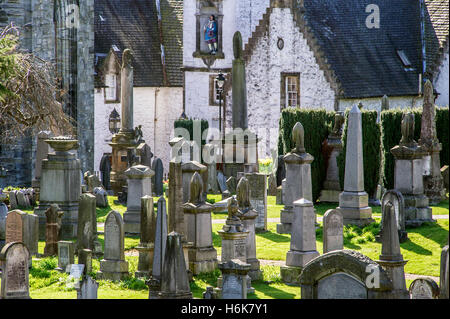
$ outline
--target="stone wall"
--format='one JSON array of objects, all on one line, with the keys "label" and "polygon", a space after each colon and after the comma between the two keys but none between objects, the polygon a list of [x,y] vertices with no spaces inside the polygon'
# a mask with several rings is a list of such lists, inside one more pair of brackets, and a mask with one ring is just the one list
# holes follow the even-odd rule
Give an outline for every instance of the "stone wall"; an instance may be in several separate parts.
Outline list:
[{"label": "stone wall", "polygon": [[[142,125],[143,137],[146,142],[151,148],[154,155],[162,159],[164,167],[164,172],[168,174],[168,169],[170,158],[170,147],[168,143],[172,135],[174,121],[182,114],[183,94],[183,88],[179,87],[135,87],[133,91],[134,107],[134,126]],[[103,87],[95,90],[95,131],[94,170],[99,171],[100,161],[104,152],[111,152],[111,148],[106,140],[111,139],[112,135],[109,130],[109,116],[114,108],[121,114],[121,103],[105,103]]]},{"label": "stone wall", "polygon": [[433,84],[436,91],[440,94],[436,100],[436,105],[441,106],[449,106],[449,58],[448,45],[446,54],[445,52],[444,58],[440,66],[434,82]]}]

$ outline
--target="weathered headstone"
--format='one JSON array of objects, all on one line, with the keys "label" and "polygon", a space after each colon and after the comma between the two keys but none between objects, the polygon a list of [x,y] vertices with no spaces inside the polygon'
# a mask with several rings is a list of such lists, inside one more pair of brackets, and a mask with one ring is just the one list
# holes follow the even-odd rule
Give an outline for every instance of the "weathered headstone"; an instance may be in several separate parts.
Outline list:
[{"label": "weathered headstone", "polygon": [[[299,279],[301,288],[301,299],[387,299],[391,298],[392,288],[392,282],[388,275],[380,265],[358,252],[350,250],[336,250],[320,256],[314,259],[306,265],[301,274]],[[375,278],[373,274],[377,274]]]},{"label": "weathered headstone", "polygon": [[96,198],[96,206],[99,207],[103,208],[108,207],[108,194],[106,190],[104,188],[100,187],[95,187],[93,193]]},{"label": "weathered headstone", "polygon": [[0,268],[2,269],[1,280],[0,299],[31,299],[29,293],[29,272],[28,261],[30,257],[27,247],[22,242],[11,242],[4,246],[0,253]]},{"label": "weathered headstone", "polygon": [[413,281],[410,286],[409,290],[409,294],[411,299],[439,299],[439,287],[433,279],[424,277],[425,278],[418,278]]},{"label": "weathered headstone", "polygon": [[[200,175],[202,175],[207,169],[207,167],[195,161],[188,161],[190,162],[182,163],[181,167],[182,169],[183,191],[183,203],[185,203],[189,201],[190,195],[190,184],[192,177],[195,173],[196,172]],[[206,198],[203,199],[206,200]],[[202,196],[203,198],[203,193]]]},{"label": "weathered headstone", "polygon": [[440,170],[440,152],[442,149],[442,145],[437,138],[435,114],[436,114],[436,107],[434,103],[434,98],[433,86],[430,80],[427,80],[424,85],[423,100],[423,109],[421,119],[421,131],[419,143],[426,152],[423,159],[425,163],[424,163],[429,169],[423,173],[424,193],[428,198],[431,205],[435,205],[439,204],[445,195],[444,188],[444,182]]},{"label": "weathered headstone", "polygon": [[232,176],[228,178],[226,182],[227,188],[231,194],[235,194],[236,193],[237,181],[236,177]]},{"label": "weathered headstone", "polygon": [[440,267],[440,291],[439,298],[442,299],[449,299],[449,245],[447,244],[442,250],[441,254]]},{"label": "weathered headstone", "polygon": [[144,166],[151,167],[152,163],[152,158],[154,154],[151,151],[151,150],[150,146],[145,143],[140,143],[138,147],[136,149],[137,156],[141,157],[140,158],[140,164]]},{"label": "weathered headstone", "polygon": [[337,210],[333,209],[334,210],[329,210],[324,214],[323,219],[323,252],[324,254],[331,251],[336,250],[343,250],[343,218],[341,213]]},{"label": "weathered headstone", "polygon": [[58,241],[58,267],[55,269],[62,272],[67,272],[67,266],[73,264],[74,262],[74,243],[70,241]]},{"label": "weathered headstone", "polygon": [[85,272],[85,265],[83,264],[72,264],[68,266],[69,274],[68,279],[73,282],[73,284],[68,282],[72,288],[79,289],[80,285],[80,281],[82,278]]},{"label": "weathered headstone", "polygon": [[19,210],[13,210],[8,213],[6,219],[5,244],[13,242],[20,242],[24,243],[28,250],[29,254],[29,261],[31,266],[31,256],[38,254],[38,238],[37,234],[38,220],[36,215],[27,214]]},{"label": "weathered headstone", "polygon": [[267,219],[267,175],[262,173],[246,173],[245,176],[249,182],[250,194],[250,203],[253,209],[257,211],[258,215],[255,221],[255,228],[256,232],[264,232],[268,230]]},{"label": "weathered headstone", "polygon": [[227,190],[227,188],[226,179],[222,172],[219,171],[217,174],[217,180],[219,187],[220,192],[222,193]]},{"label": "weathered headstone", "polygon": [[219,192],[219,188],[217,180],[217,166],[215,153],[216,151],[216,146],[213,144],[206,144],[203,148],[203,154],[207,155],[209,160],[207,165],[208,175],[208,180],[206,190],[211,193],[213,194],[217,194]]},{"label": "weathered headstone", "polygon": [[77,299],[98,299],[98,296],[97,298],[99,284],[93,279],[89,276],[86,276],[82,281],[80,285],[80,289],[78,290],[77,291]]},{"label": "weathered headstone", "polygon": [[165,252],[166,248],[167,232],[167,225],[166,202],[164,197],[160,197],[158,201],[157,207],[156,228],[155,236],[154,241],[154,249],[152,269],[151,279],[147,283],[149,287],[149,299],[157,299],[161,290],[161,277],[163,270],[163,265]]},{"label": "weathered headstone", "polygon": [[16,196],[19,208],[20,207],[26,209],[30,208],[31,206],[27,196],[26,197],[25,190],[20,190],[16,192]]},{"label": "weathered headstone", "polygon": [[58,242],[60,239],[60,233],[62,216],[65,212],[60,211],[59,206],[53,203],[47,210],[45,214],[47,219],[46,228],[46,244],[44,248],[44,256],[52,256],[57,255],[58,251]]},{"label": "weathered headstone", "polygon": [[214,207],[210,204],[205,202],[202,195],[204,186],[203,181],[199,173],[195,172],[192,176],[190,186],[190,195],[189,202],[185,203],[183,206],[187,228],[187,241],[193,243],[192,247],[190,247],[188,251],[189,257],[189,269],[192,271],[193,275],[197,275],[201,273],[213,272],[217,265],[217,250],[213,247],[212,234],[212,228],[211,213]]},{"label": "weathered headstone", "polygon": [[314,208],[312,202],[306,199],[302,198],[293,203],[294,207],[294,213],[292,227],[290,249],[287,253],[286,258],[286,265],[280,267],[281,278],[284,282],[292,284],[298,284],[298,278],[305,265],[313,259],[319,256],[316,246],[315,222],[316,218]]},{"label": "weathered headstone", "polygon": [[46,221],[45,212],[51,204],[57,203],[60,208],[64,213],[62,221],[61,235],[62,239],[70,239],[77,236],[78,207],[78,203],[81,190],[81,164],[75,152],[68,152],[79,147],[78,140],[64,136],[49,138],[46,142],[53,148],[54,152],[48,154],[46,159],[42,160],[42,171],[40,185],[39,205],[35,210],[35,214],[39,216],[39,240],[45,240],[45,227]]},{"label": "weathered headstone", "polygon": [[84,274],[88,274],[88,273],[92,272],[92,250],[88,249],[81,249],[79,250],[78,251],[78,264],[80,264],[84,265]]},{"label": "weathered headstone", "polygon": [[277,167],[276,174],[277,185],[278,187],[282,185],[282,181],[286,178],[286,171],[284,159],[284,155],[278,155]]},{"label": "weathered headstone", "polygon": [[13,210],[18,208],[18,205],[16,193],[18,192],[17,190],[13,190],[8,193],[10,206],[10,210]]},{"label": "weathered headstone", "polygon": [[362,124],[362,116],[360,110],[355,104],[348,115],[348,128],[347,133],[345,165],[344,190],[339,196],[339,206],[337,209],[342,213],[344,220],[344,225],[350,224],[354,224],[361,227],[374,222],[372,218],[372,210],[368,203],[368,195],[364,189],[363,145]]},{"label": "weathered headstone", "polygon": [[164,257],[163,270],[161,276],[161,291],[159,294],[159,298],[168,299],[192,299],[192,294],[190,289],[186,264],[183,252],[182,241],[181,235],[174,232],[172,232],[167,236],[166,249]]},{"label": "weathered headstone", "polygon": [[394,157],[395,161],[394,174],[394,187],[397,191],[401,192],[404,198],[405,206],[405,222],[406,226],[415,227],[419,226],[424,222],[433,222],[432,215],[432,211],[429,205],[429,198],[424,194],[423,177],[423,157],[426,151],[414,141],[414,113],[409,112],[403,115],[401,125],[402,138],[397,146],[393,147],[390,151]]},{"label": "weathered headstone", "polygon": [[448,165],[444,165],[441,169],[441,174],[443,178],[443,180],[446,194],[447,193],[449,193],[449,167]]},{"label": "weathered headstone", "polygon": [[393,287],[392,294],[392,298],[397,299],[409,299],[409,295],[407,290],[404,269],[404,265],[408,262],[404,260],[400,250],[400,244],[398,234],[397,220],[392,202],[387,202],[384,207],[383,230],[381,241],[382,241],[382,251],[378,263],[385,269],[392,281]]},{"label": "weathered headstone", "polygon": [[232,259],[227,262],[219,264],[219,268],[222,273],[223,282],[221,292],[221,299],[247,299],[247,275],[251,268],[250,264],[245,263],[238,259]]},{"label": "weathered headstone", "polygon": [[98,278],[110,280],[120,280],[128,276],[128,263],[125,259],[124,252],[124,225],[122,217],[117,211],[111,211],[107,216],[105,223],[105,238],[104,243],[105,247],[104,256],[100,263],[100,270],[97,274]]},{"label": "weathered headstone", "polygon": [[101,187],[103,186],[98,177],[90,172],[91,171],[87,171],[84,175],[84,180],[85,184],[87,187],[87,191],[91,193],[93,193],[95,188],[97,187]]},{"label": "weathered headstone", "polygon": [[98,251],[98,247],[96,210],[96,197],[89,193],[85,193],[80,196],[79,207],[78,219],[77,242],[77,251],[84,249],[89,249],[93,251],[96,255],[100,255],[102,251]]},{"label": "weathered headstone", "polygon": [[162,196],[163,194],[163,179],[164,169],[162,160],[160,158],[156,158],[154,161],[154,180],[155,178],[154,191],[157,197],[158,196]]},{"label": "weathered headstone", "polygon": [[[383,194],[382,201],[382,221],[385,217],[385,206],[387,202],[391,202],[394,208],[396,218],[397,222],[398,232],[400,243],[405,242],[408,238],[405,226],[405,205],[403,195],[399,192],[395,190],[388,190]],[[382,235],[383,231],[383,227],[380,230],[379,240],[381,240]],[[381,222],[381,227],[383,226],[383,222]]]},{"label": "weathered headstone", "polygon": [[141,209],[140,240],[139,245],[135,248],[139,251],[138,267],[135,273],[135,278],[145,277],[149,277],[152,273],[152,268],[154,252],[154,245],[156,226],[156,215],[154,210],[153,197],[146,195],[141,198]]},{"label": "weathered headstone", "polygon": [[48,154],[51,150],[50,146],[45,142],[45,140],[51,137],[52,133],[49,131],[40,131],[37,135],[36,150],[35,167],[34,174],[34,178],[32,182],[33,187],[38,189],[39,187],[42,169],[42,160],[46,158]]},{"label": "weathered headstone", "polygon": [[242,177],[239,182],[237,188],[237,192],[238,214],[237,216],[243,221],[244,231],[248,231],[248,234],[246,242],[246,262],[252,266],[249,271],[249,275],[252,280],[259,280],[262,274],[260,268],[260,263],[256,256],[256,247],[255,224],[258,212],[253,209],[251,204],[250,197],[250,188],[248,179],[246,177]]},{"label": "weathered headstone", "polygon": [[111,153],[104,153],[101,159],[100,164],[101,180],[103,187],[107,190],[111,190],[111,180],[110,182],[111,176]]},{"label": "weathered headstone", "polygon": [[284,159],[286,170],[286,181],[284,186],[283,184],[283,196],[284,208],[280,214],[280,224],[277,225],[277,233],[282,234],[291,233],[293,218],[293,202],[301,198],[304,198],[312,202],[311,164],[315,158],[304,150],[304,129],[301,123],[297,122],[292,131],[292,140],[295,146],[292,151],[285,155]]},{"label": "weathered headstone", "polygon": [[128,179],[127,211],[124,213],[123,218],[125,225],[125,234],[140,234],[141,198],[146,195],[152,196],[152,192],[151,177],[156,173],[148,167],[141,165],[134,165],[124,172]]}]

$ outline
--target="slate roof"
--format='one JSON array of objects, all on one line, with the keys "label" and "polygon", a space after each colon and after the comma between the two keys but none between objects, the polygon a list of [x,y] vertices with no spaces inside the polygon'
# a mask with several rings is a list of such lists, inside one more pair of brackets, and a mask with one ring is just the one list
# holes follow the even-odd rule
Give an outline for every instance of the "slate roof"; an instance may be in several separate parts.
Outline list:
[{"label": "slate roof", "polygon": [[448,49],[449,27],[449,0],[425,0],[425,24],[426,46],[426,52],[427,60],[426,58],[427,71],[432,75],[434,75],[441,62],[442,57],[445,49]]},{"label": "slate roof", "polygon": [[[182,41],[175,42],[171,40],[165,52],[165,62],[170,65],[168,72],[168,82],[164,82],[164,69],[161,57],[161,41],[158,24],[158,15],[155,0],[95,0],[95,30],[96,78],[96,85],[101,84],[101,65],[113,45],[117,46],[120,51],[115,53],[121,61],[123,49],[129,48],[133,51],[134,86],[141,87],[182,86],[182,82],[176,78],[182,79],[180,68],[182,64]],[[162,0],[162,6],[166,9],[162,25],[168,27],[173,23],[176,27],[174,33],[180,33],[178,39],[182,39],[182,30],[179,26],[182,13],[173,14],[170,10],[170,3],[181,3],[182,9],[182,1]]]},{"label": "slate roof", "polygon": [[[417,95],[419,85],[418,74],[422,72],[420,30],[420,13],[419,0],[396,0],[394,4],[391,0],[381,0],[375,1],[380,10],[380,28],[367,29],[365,21],[368,15],[365,11],[367,5],[374,2],[363,0],[303,0],[303,7],[296,8],[303,13],[307,24],[311,29],[320,46],[328,63],[335,73],[343,92],[343,97],[350,98],[357,98],[388,95],[388,96],[411,95]],[[396,51],[403,50],[410,62],[414,71],[405,71],[405,68]]]}]

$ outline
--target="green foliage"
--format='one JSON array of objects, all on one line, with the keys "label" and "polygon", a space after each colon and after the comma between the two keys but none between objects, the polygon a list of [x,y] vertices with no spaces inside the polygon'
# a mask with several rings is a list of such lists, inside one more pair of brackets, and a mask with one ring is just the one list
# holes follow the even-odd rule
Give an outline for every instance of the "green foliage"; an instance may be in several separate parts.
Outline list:
[{"label": "green foliage", "polygon": [[[189,137],[192,142],[194,139],[194,120],[192,119],[178,119],[174,121],[174,129],[181,128],[182,128],[186,129],[189,133]],[[202,139],[207,136],[202,134],[209,128],[209,124],[207,120],[201,119],[201,123],[200,127],[201,127],[200,137],[202,138],[201,143],[201,149],[203,149],[203,147],[206,143],[206,140]],[[201,152],[201,157],[203,156]],[[175,135],[178,136],[182,136],[180,135]]]},{"label": "green foliage", "polygon": [[344,226],[343,232],[344,242],[345,245],[358,244],[362,244],[370,242],[375,242],[375,237],[379,234],[380,228],[380,222],[374,222],[362,228],[354,225],[348,225]]},{"label": "green foliage", "polygon": [[127,277],[127,278],[120,282],[119,286],[122,288],[133,290],[147,290],[148,288],[144,281],[140,279],[138,279],[134,277]]},{"label": "green foliage", "polygon": [[287,108],[282,111],[280,120],[279,133],[279,154],[285,154],[291,151],[293,147],[292,140],[292,130],[295,124],[299,122],[303,125],[305,134],[304,139],[304,144],[306,151],[314,157],[314,161],[311,164],[312,194],[314,203],[319,198],[321,189],[326,176],[325,160],[322,151],[322,144],[328,136],[329,130],[334,120],[334,112],[330,112],[323,109],[309,109]]},{"label": "green foliage", "polygon": [[[380,177],[380,173],[381,153],[380,149],[381,145],[380,133],[380,124],[376,122],[377,118],[377,111],[373,110],[369,110],[361,109],[362,121],[363,155],[364,179],[364,188],[371,198],[375,194]],[[345,169],[346,144],[347,136],[348,118],[349,110],[345,111],[345,119],[344,128],[342,136],[342,142],[343,148],[337,158],[337,161],[339,169],[339,176],[342,189],[344,185]]]},{"label": "green foliage", "polygon": [[2,34],[0,29],[0,91],[0,102],[3,102],[6,95],[13,95],[13,93],[4,86],[5,82],[16,74],[16,62],[17,54],[13,53],[15,48],[18,43],[17,37],[11,34]]}]

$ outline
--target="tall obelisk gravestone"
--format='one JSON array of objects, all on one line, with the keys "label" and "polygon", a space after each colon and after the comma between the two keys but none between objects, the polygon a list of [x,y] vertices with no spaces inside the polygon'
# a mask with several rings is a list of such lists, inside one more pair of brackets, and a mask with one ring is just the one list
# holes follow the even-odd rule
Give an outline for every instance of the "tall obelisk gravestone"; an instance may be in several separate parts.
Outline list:
[{"label": "tall obelisk gravestone", "polygon": [[133,125],[133,79],[132,54],[128,48],[123,51],[121,74],[121,127],[118,133],[113,136],[110,144],[112,149],[111,186],[115,195],[123,190],[121,188],[127,184],[127,178],[124,173],[128,167],[128,151],[135,149],[137,147]]},{"label": "tall obelisk gravestone", "polygon": [[342,213],[344,220],[344,224],[354,224],[359,226],[363,226],[375,222],[372,218],[372,209],[368,205],[368,195],[364,188],[363,146],[362,133],[362,115],[357,105],[354,105],[348,116],[348,125],[346,147],[344,190],[339,197],[339,207],[336,208]]}]

